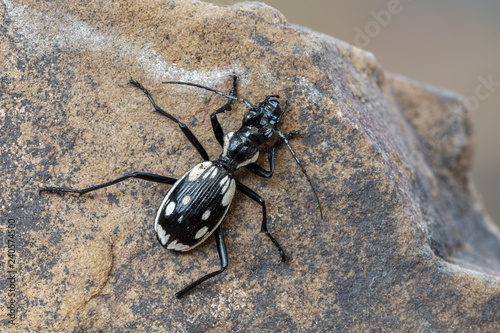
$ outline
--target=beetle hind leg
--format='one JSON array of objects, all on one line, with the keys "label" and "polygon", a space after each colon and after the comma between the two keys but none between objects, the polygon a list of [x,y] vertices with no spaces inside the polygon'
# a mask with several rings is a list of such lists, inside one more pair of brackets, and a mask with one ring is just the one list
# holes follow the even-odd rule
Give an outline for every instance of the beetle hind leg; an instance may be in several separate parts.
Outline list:
[{"label": "beetle hind leg", "polygon": [[92,186],[82,189],[73,189],[61,187],[43,187],[39,189],[39,194],[43,192],[54,193],[71,193],[84,194],[93,191],[116,184],[128,179],[133,178],[160,183],[170,184],[174,184],[178,179],[149,173],[141,172],[135,172],[104,183]]},{"label": "beetle hind leg", "polygon": [[228,266],[228,262],[227,251],[223,235],[221,225],[216,229],[215,234],[216,242],[220,260],[221,265],[221,269],[218,270],[206,275],[199,279],[193,282],[175,294],[175,297],[181,298],[187,293],[205,281],[222,273]]},{"label": "beetle hind leg", "polygon": [[267,211],[264,199],[251,189],[241,183],[237,182],[237,189],[247,196],[251,199],[260,204],[262,208],[263,218],[261,228],[261,232],[265,233],[275,246],[278,250],[283,263],[289,259],[285,253],[282,247],[276,239],[272,236],[268,230],[267,225]]}]

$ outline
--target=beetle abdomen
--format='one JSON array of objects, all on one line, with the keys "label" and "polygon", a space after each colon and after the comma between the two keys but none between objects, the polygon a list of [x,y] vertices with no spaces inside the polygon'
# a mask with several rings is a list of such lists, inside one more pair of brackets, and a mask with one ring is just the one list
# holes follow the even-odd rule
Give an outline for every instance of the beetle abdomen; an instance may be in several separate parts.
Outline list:
[{"label": "beetle abdomen", "polygon": [[235,193],[236,184],[232,175],[221,167],[211,162],[203,162],[193,168],[175,183],[165,197],[158,211],[155,222],[155,229],[159,242],[168,249],[178,251],[187,251],[197,246],[213,233],[225,217]]}]

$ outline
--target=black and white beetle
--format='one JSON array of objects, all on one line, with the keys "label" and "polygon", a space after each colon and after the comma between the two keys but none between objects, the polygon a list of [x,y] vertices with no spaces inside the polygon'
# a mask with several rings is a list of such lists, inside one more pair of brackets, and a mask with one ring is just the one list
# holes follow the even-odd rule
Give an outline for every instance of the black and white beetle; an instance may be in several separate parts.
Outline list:
[{"label": "black and white beetle", "polygon": [[[214,89],[193,83],[172,81],[162,83],[186,85],[205,89],[228,98],[228,102],[211,114],[211,122],[215,137],[222,147],[223,151],[218,160],[210,161],[207,152],[188,127],[177,119],[157,106],[150,93],[138,82],[131,79],[130,83],[143,91],[157,112],[177,123],[187,138],[205,161],[195,166],[178,180],[173,178],[149,173],[139,172],[128,174],[114,180],[80,190],[57,187],[42,187],[39,192],[62,193],[66,192],[83,194],[118,183],[130,178],[135,178],[173,185],[164,198],[157,213],[155,221],[155,229],[158,240],[167,249],[177,251],[188,251],[199,245],[214,232],[221,264],[221,269],[206,275],[190,284],[174,295],[179,298],[189,291],[203,282],[223,272],[228,265],[227,253],[221,227],[221,223],[228,211],[236,189],[261,205],[263,217],[261,229],[270,239],[277,248],[284,263],[287,258],[278,241],[268,232],[265,200],[252,190],[234,179],[234,172],[243,166],[256,175],[267,178],[273,175],[275,164],[275,150],[284,143],[286,144],[307,178],[318,202],[321,216],[322,212],[318,197],[306,172],[289,144],[288,139],[299,134],[295,132],[284,134],[278,126],[286,108],[282,111],[279,105],[278,95],[267,96],[257,107],[249,101],[235,96],[237,78],[233,75],[233,86],[229,95]],[[224,135],[216,114],[231,110],[234,100],[244,103],[250,108],[244,116],[241,129]],[[259,147],[275,138],[277,132],[280,138],[268,148],[270,171],[255,163],[259,156]]]}]

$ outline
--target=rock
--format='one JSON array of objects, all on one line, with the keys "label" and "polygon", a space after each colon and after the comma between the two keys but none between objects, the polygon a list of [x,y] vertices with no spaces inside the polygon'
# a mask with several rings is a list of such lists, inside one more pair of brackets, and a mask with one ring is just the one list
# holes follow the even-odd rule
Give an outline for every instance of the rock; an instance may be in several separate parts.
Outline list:
[{"label": "rock", "polygon": [[[15,267],[2,266],[14,272],[15,297],[0,293],[1,304],[15,300],[15,326],[9,326],[9,310],[2,306],[2,324],[19,331],[194,332],[314,331],[318,332],[415,331],[494,332],[500,324],[500,232],[490,221],[469,178],[473,149],[470,114],[460,96],[386,72],[369,53],[338,40],[288,23],[281,13],[258,2],[222,7],[194,1],[120,1],[50,2],[2,0],[0,63],[4,69],[0,80],[2,231],[15,229]],[[213,238],[188,253],[176,253],[163,249],[155,239],[153,224],[156,210],[170,186],[133,180],[82,196],[38,194],[39,187],[53,185],[80,188],[110,180],[135,170],[179,177],[201,159],[174,123],[154,113],[146,97],[127,83],[131,76],[149,88],[158,104],[189,125],[214,159],[221,151],[213,136],[209,116],[225,99],[195,88],[160,84],[165,80],[192,81],[228,92],[232,73],[239,76],[238,95],[258,103],[265,95],[278,94],[291,105],[282,125],[284,132],[300,131],[302,135],[291,142],[317,189],[325,215],[321,220],[313,193],[300,169],[285,147],[278,152],[275,176],[267,181],[242,170],[237,177],[267,200],[271,232],[280,240],[291,260],[283,265],[275,248],[260,231],[261,208],[243,195],[237,195],[224,225],[230,265],[226,273],[206,282],[180,301],[173,294],[192,281],[220,266]],[[246,107],[239,105],[219,117],[225,131],[238,129]],[[1,252],[2,263],[8,263],[7,251]],[[2,291],[13,286],[2,279]],[[268,166],[264,154],[259,161]]]}]

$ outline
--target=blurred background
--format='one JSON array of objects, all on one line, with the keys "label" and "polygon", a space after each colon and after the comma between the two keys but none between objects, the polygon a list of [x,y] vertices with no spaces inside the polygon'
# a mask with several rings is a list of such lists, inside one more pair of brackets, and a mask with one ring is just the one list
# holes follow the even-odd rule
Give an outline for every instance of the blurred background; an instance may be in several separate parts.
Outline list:
[{"label": "blurred background", "polygon": [[[500,0],[443,0],[439,1],[425,0],[353,0],[349,1],[331,0],[263,0],[263,2],[277,9],[287,17],[288,22],[304,26],[330,35],[372,52],[385,69],[414,79],[457,92],[465,96],[472,110],[475,124],[476,150],[473,172],[473,177],[487,210],[496,223],[500,225],[500,67]],[[224,0],[208,1],[218,5],[230,5],[240,1]]]}]

